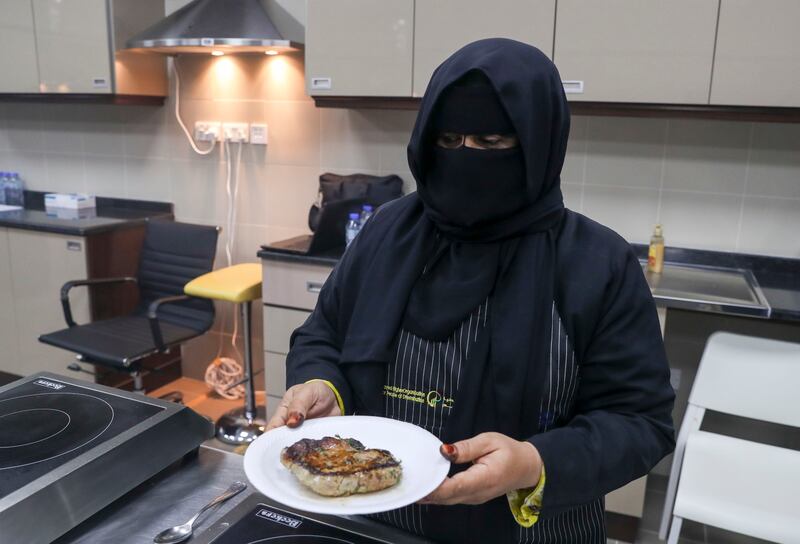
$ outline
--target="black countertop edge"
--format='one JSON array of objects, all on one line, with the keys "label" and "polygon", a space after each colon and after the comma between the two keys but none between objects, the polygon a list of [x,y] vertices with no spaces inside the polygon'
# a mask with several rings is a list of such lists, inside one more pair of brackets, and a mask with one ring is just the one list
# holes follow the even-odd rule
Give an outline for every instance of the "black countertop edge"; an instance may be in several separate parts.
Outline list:
[{"label": "black countertop edge", "polygon": [[[770,319],[800,321],[800,259],[674,247],[666,247],[665,252],[665,261],[672,264],[748,270],[752,272],[771,308]],[[260,259],[334,267],[345,249],[340,248],[321,255],[309,255],[293,254],[271,248],[266,244],[257,254]],[[638,258],[643,260],[647,258],[648,246],[644,244],[632,244]]]},{"label": "black countertop edge", "polygon": [[60,219],[45,215],[44,196],[46,192],[25,190],[25,206],[23,210],[0,213],[0,227],[76,236],[86,236],[139,225],[149,219],[174,219],[173,203],[119,198],[96,197],[96,217],[81,219]]}]

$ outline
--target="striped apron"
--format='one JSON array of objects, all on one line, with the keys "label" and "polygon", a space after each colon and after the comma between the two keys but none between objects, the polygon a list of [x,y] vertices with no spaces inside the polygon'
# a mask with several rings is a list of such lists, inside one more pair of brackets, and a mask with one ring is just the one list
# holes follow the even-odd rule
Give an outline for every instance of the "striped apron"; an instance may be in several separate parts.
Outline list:
[{"label": "striped apron", "polygon": [[[478,342],[489,342],[488,315],[490,299],[486,299],[454,332],[447,340],[440,342],[423,339],[403,330],[397,338],[395,360],[388,365],[384,388],[385,416],[422,427],[441,439],[450,411],[458,400],[458,392],[463,368],[470,363],[470,353],[476,353]],[[414,534],[442,542],[477,542],[474,529],[466,520],[485,519],[490,525],[491,542],[543,544],[559,543],[602,544],[606,543],[603,500],[599,499],[590,503],[564,511],[552,517],[541,519],[530,528],[525,528],[516,523],[507,506],[504,514],[498,515],[496,508],[489,511],[487,505],[463,506],[414,505],[372,516],[378,520]],[[578,365],[565,330],[553,303],[547,381],[539,415],[539,433],[563,425],[569,421],[580,378]],[[453,521],[454,515],[464,519]]]}]

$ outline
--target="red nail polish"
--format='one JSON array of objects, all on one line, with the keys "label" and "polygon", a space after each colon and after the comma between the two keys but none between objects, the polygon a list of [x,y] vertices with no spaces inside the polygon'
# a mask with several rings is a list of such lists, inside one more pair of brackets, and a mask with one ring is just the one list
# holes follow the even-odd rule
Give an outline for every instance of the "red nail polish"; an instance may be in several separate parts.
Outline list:
[{"label": "red nail polish", "polygon": [[441,444],[440,451],[443,456],[449,460],[453,461],[457,456],[457,450],[455,446],[451,444]]}]

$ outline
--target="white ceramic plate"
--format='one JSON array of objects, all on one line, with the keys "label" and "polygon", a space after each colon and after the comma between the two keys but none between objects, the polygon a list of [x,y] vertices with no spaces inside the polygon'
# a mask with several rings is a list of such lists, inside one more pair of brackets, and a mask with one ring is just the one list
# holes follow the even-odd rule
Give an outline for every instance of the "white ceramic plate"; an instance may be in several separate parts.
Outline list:
[{"label": "white ceramic plate", "polygon": [[[433,435],[420,427],[388,418],[365,416],[343,416],[308,420],[296,429],[282,427],[269,431],[254,441],[247,449],[244,458],[244,469],[249,480],[258,491],[285,505],[314,513],[341,515],[370,514],[387,511],[411,504],[423,498],[436,489],[448,474],[450,463],[438,453],[441,442]],[[358,440],[367,448],[388,450],[400,461],[403,471],[401,481],[393,487],[378,492],[341,497],[324,497],[316,494],[301,484],[290,471],[279,462],[282,449],[304,438],[317,439],[335,435]]]}]

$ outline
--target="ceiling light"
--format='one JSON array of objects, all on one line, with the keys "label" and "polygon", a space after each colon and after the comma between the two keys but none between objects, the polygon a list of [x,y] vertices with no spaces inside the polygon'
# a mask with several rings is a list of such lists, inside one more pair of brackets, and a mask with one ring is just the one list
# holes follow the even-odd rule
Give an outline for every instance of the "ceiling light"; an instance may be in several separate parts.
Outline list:
[{"label": "ceiling light", "polygon": [[216,56],[223,56],[225,53],[223,51],[217,50],[213,50],[211,53],[211,55]]},{"label": "ceiling light", "polygon": [[269,50],[265,51],[265,54],[271,56],[278,55],[279,53],[278,51],[274,50]]}]

